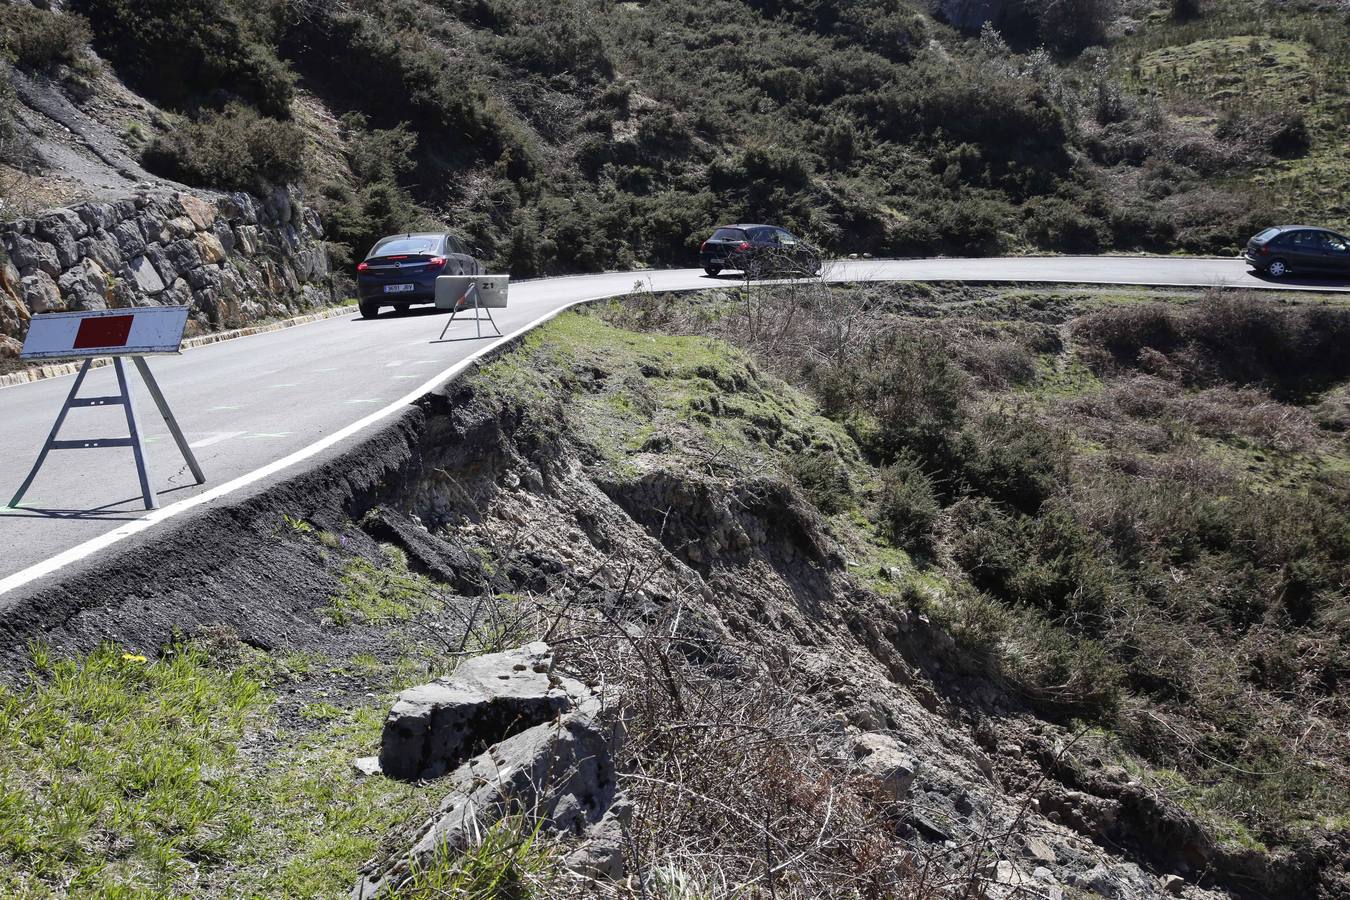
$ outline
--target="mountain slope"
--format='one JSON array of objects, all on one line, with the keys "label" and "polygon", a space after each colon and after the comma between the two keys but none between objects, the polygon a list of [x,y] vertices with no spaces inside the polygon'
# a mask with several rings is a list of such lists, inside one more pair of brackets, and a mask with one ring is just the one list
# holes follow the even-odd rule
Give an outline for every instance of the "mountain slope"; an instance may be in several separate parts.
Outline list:
[{"label": "mountain slope", "polygon": [[[1135,249],[1227,253],[1272,219],[1305,219],[1345,227],[1347,12],[1338,2],[1162,3],[1155,0],[912,4],[899,0],[709,0],[698,4],[583,0],[545,6],[516,0],[351,0],[329,4],[272,0],[140,4],[78,0],[70,8],[89,17],[93,30],[69,26],[70,14],[41,13],[87,39],[114,70],[162,109],[124,137],[124,153],[175,179],[210,187],[245,187],[260,180],[304,179],[322,206],[332,239],[359,253],[379,233],[435,220],[453,223],[493,261],[519,275],[684,261],[711,224],[736,219],[773,219],[841,252],[898,253]],[[69,46],[20,54],[20,68],[52,71],[64,94],[98,104],[105,63]]]}]

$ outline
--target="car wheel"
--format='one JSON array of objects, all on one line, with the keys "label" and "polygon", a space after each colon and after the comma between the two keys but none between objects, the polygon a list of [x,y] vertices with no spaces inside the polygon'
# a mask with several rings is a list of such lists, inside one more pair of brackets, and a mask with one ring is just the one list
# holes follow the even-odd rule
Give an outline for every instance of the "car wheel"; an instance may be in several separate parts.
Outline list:
[{"label": "car wheel", "polygon": [[1266,273],[1273,278],[1281,278],[1288,274],[1288,267],[1286,262],[1281,259],[1275,259],[1266,267]]},{"label": "car wheel", "polygon": [[372,319],[377,317],[379,312],[380,305],[372,303],[359,303],[359,311],[362,318],[367,319]]},{"label": "car wheel", "polygon": [[704,269],[708,276],[715,276],[719,275],[722,270],[720,267],[706,266],[705,265]]}]

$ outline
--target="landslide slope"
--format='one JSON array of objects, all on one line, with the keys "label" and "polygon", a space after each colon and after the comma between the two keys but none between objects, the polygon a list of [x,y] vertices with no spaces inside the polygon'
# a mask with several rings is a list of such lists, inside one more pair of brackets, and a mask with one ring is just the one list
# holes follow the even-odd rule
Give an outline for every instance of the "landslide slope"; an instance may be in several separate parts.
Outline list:
[{"label": "landslide slope", "polygon": [[[520,895],[797,896],[1163,896],[1165,882],[1190,897],[1342,896],[1344,764],[1334,740],[1344,698],[1334,679],[1345,637],[1334,585],[1338,545],[1317,491],[1344,490],[1343,363],[1307,348],[1262,359],[1302,359],[1296,393],[1167,388],[1167,379],[1236,377],[1208,368],[1194,315],[1228,308],[1186,296],[1158,311],[1145,295],[912,288],[648,298],[558,319],[341,459],[166,534],[161,557],[178,561],[151,574],[134,546],[6,615],[11,671],[1,772],[7,888],[36,896],[120,890],[201,896],[332,896],[348,888],[364,858],[389,852],[439,799],[436,782],[412,786],[359,775],[349,763],[376,750],[379,722],[395,691],[449,671],[463,655],[545,637],[568,673],[621,692],[630,717],[620,785],[637,803],[624,848],[630,883],[578,881],[560,866],[566,847],[519,832],[488,836],[485,852],[444,860],[443,883],[503,879]],[[1201,499],[1240,505],[1250,489],[1283,533],[1302,528],[1298,549],[1308,617],[1286,623],[1288,591],[1271,590],[1269,561],[1244,569],[1218,523],[1243,532],[1233,505],[1189,538],[1209,550],[1164,570],[1175,593],[1150,601],[1127,593],[1148,575],[1150,530],[1193,528],[1190,517],[1136,518],[1133,542],[1066,554],[1067,541],[1090,542],[1107,492],[1149,482],[1179,496],[1178,480],[1204,477]],[[1123,333],[1153,341],[1149,377],[1093,352]],[[933,465],[943,437],[967,439],[946,479]],[[909,379],[950,388],[951,409],[920,405],[943,392],[904,393]],[[1137,572],[1093,570],[1129,546],[1139,551]],[[1020,399],[1016,433],[981,408]],[[1279,317],[1344,312],[1274,303],[1257,313]],[[891,444],[866,398],[892,403]],[[1288,741],[1257,741],[1270,721],[1290,722]],[[1214,618],[1224,608],[1252,622],[1239,632]],[[875,394],[858,382],[905,372]]]}]

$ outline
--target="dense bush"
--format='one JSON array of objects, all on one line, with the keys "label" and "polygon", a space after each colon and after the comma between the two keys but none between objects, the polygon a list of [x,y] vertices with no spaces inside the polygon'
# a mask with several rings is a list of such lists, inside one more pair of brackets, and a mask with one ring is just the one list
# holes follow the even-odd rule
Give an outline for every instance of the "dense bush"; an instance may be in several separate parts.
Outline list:
[{"label": "dense bush", "polygon": [[863,414],[867,420],[855,427],[863,444],[888,463],[909,452],[940,470],[950,461],[953,440],[964,420],[964,402],[969,389],[967,376],[951,361],[940,337],[917,330],[895,330],[861,347],[847,365],[815,370],[816,386],[828,414],[847,420]]},{"label": "dense bush", "polygon": [[1220,120],[1215,133],[1220,140],[1241,142],[1258,150],[1279,157],[1294,157],[1306,154],[1311,147],[1312,139],[1304,116],[1299,110],[1281,110],[1258,112],[1234,109],[1224,113]]},{"label": "dense bush", "polygon": [[835,451],[817,451],[795,457],[791,464],[791,475],[815,507],[828,516],[846,510],[853,502],[853,488],[848,469]]},{"label": "dense bush", "polygon": [[1171,17],[1175,20],[1183,22],[1198,18],[1201,14],[1201,0],[1171,0],[1170,7]]},{"label": "dense bush", "polygon": [[979,255],[997,252],[1004,246],[1004,236],[1014,224],[1015,217],[1012,207],[1001,200],[978,197],[950,199],[929,210],[925,216],[917,219],[900,233],[919,247]]},{"label": "dense bush", "polygon": [[1090,46],[1105,43],[1107,27],[1114,12],[1115,0],[1031,0],[1032,13],[1036,21],[1037,36],[1043,44],[1060,53],[1075,54]]},{"label": "dense bush", "polygon": [[995,409],[971,423],[962,431],[958,456],[963,476],[973,489],[1026,513],[1034,513],[1067,480],[1070,455],[1065,437],[1043,425],[1029,414]]},{"label": "dense bush", "polygon": [[878,514],[881,530],[895,545],[912,552],[924,552],[931,548],[933,526],[942,510],[931,480],[923,471],[917,460],[909,456],[901,456],[896,462],[881,471],[881,489],[878,501]]},{"label": "dense bush", "polygon": [[88,21],[81,16],[73,14],[64,14],[34,7],[25,2],[5,4],[0,12],[0,52],[9,54],[19,66],[31,68],[42,68],[57,63],[73,63],[89,43],[91,35]]},{"label": "dense bush", "polygon": [[153,140],[142,153],[142,163],[149,170],[164,177],[194,185],[262,192],[273,184],[295,181],[303,174],[302,148],[305,140],[304,132],[295,124],[266,117],[241,104],[230,104],[221,112],[207,111],[199,120],[188,122]]},{"label": "dense bush", "polygon": [[148,96],[183,109],[203,104],[220,105],[231,99],[239,99],[274,117],[288,118],[293,89],[291,75],[272,50],[251,28],[257,24],[255,15],[246,21],[230,3],[213,0],[72,0],[72,6],[92,23],[95,48],[118,69],[120,75]]},{"label": "dense bush", "polygon": [[613,77],[614,68],[601,38],[594,30],[591,20],[581,20],[570,15],[558,15],[558,11],[545,6],[528,5],[520,7],[500,36],[497,46],[498,53],[519,68],[552,76],[567,75],[584,85],[604,83]]},{"label": "dense bush", "polygon": [[378,239],[388,234],[434,226],[434,220],[414,202],[409,192],[399,184],[399,178],[412,169],[417,137],[404,126],[386,130],[369,130],[364,116],[352,112],[342,118],[341,125],[345,142],[345,155],[352,178],[327,182],[321,189],[321,208],[327,238],[339,246],[336,262],[343,264],[363,257]]},{"label": "dense bush", "polygon": [[1063,113],[1035,80],[1015,76],[977,59],[960,62],[927,55],[906,70],[904,79],[879,97],[878,126],[886,137],[903,141],[928,136],[949,147],[965,144],[978,149],[982,163],[978,170],[960,173],[967,178],[982,176],[987,167],[991,186],[1003,187],[1016,196],[1045,191],[1056,183],[1069,166],[1068,139]]},{"label": "dense bush", "polygon": [[1046,197],[1033,199],[1024,208],[1025,234],[1037,247],[1076,251],[1096,251],[1110,239],[1104,221],[1076,204],[1060,198]]},{"label": "dense bush", "polygon": [[1150,304],[1109,307],[1077,320],[1073,333],[1088,345],[1086,358],[1098,371],[1139,367],[1145,350],[1163,355],[1188,382],[1202,384],[1225,381],[1237,384],[1266,384],[1284,396],[1298,396],[1350,377],[1350,310],[1320,305],[1287,305],[1248,294],[1219,294],[1189,306]]},{"label": "dense bush", "polygon": [[761,12],[823,35],[836,37],[850,47],[857,46],[897,60],[909,60],[918,48],[923,46],[929,27],[927,22],[902,0],[760,0],[750,0],[750,5]]},{"label": "dense bush", "polygon": [[392,128],[407,121],[420,134],[436,135],[436,154],[462,163],[478,159],[494,160],[515,143],[481,87],[460,68],[441,46],[408,23],[347,7],[318,10],[291,29],[284,46],[305,72],[347,108],[363,111],[377,127]]}]

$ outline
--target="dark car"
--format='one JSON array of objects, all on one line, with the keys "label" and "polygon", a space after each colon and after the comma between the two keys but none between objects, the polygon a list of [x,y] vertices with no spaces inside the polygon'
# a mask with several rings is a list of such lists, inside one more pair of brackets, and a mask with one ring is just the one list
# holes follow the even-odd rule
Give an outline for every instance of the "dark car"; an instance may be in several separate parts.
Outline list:
[{"label": "dark car", "polygon": [[821,270],[821,256],[819,250],[796,237],[786,230],[773,225],[751,224],[739,224],[718,227],[710,238],[702,243],[700,250],[701,265],[709,275],[717,275],[726,269],[740,270],[753,275],[769,271],[784,271],[792,274],[815,275]]},{"label": "dark car", "polygon": [[1273,278],[1282,278],[1288,275],[1337,274],[1350,276],[1350,239],[1331,230],[1314,226],[1287,225],[1268,228],[1251,238],[1243,255],[1253,268]]},{"label": "dark car", "polygon": [[459,239],[447,233],[411,233],[386,237],[379,240],[355,269],[360,313],[365,318],[374,318],[383,306],[403,307],[434,302],[436,277],[443,275],[483,275],[483,267]]}]

